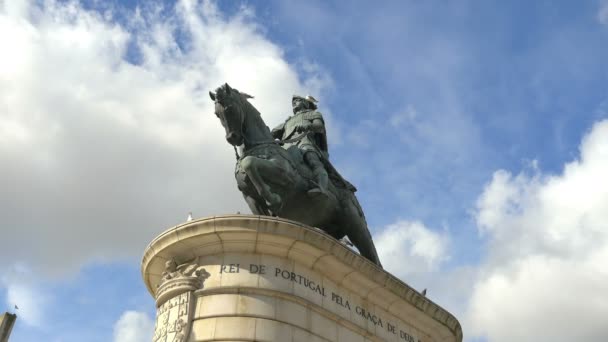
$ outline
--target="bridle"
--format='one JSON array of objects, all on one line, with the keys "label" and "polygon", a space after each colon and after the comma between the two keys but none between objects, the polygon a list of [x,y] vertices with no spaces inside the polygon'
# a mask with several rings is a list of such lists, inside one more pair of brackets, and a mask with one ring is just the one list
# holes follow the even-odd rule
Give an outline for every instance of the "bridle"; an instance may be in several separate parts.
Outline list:
[{"label": "bridle", "polygon": [[[232,145],[235,155],[237,161],[261,147],[267,145],[275,145],[279,146],[287,143],[291,143],[299,141],[306,137],[308,133],[305,132],[293,138],[282,140],[273,140],[253,141],[249,140],[245,134],[246,129],[245,124],[245,116],[244,109],[240,108],[234,108],[237,107],[234,103],[230,103],[226,104],[222,103],[224,98],[225,94],[219,96],[215,99],[215,103],[220,105],[222,109],[223,120],[228,124],[227,113],[233,110],[238,110],[239,119],[240,117],[238,128],[236,131],[243,140],[243,144],[247,146],[247,150],[245,150],[243,156],[239,155],[236,145]],[[229,102],[238,101],[233,99]],[[220,97],[223,98],[221,101]]]},{"label": "bridle", "polygon": [[[283,143],[274,140],[258,141],[253,141],[249,140],[245,134],[245,115],[242,109],[236,109],[240,111],[239,112],[240,121],[239,126],[237,132],[242,137],[244,145],[248,146],[248,151],[250,152],[258,147],[265,145],[272,144],[278,144]],[[234,104],[229,104],[225,105],[220,102],[216,99],[216,103],[218,103],[223,107],[224,115],[224,119],[227,123],[226,114],[229,110],[233,110]],[[234,150],[237,161],[246,155],[246,153],[242,156],[239,155],[236,145],[232,145]]]}]

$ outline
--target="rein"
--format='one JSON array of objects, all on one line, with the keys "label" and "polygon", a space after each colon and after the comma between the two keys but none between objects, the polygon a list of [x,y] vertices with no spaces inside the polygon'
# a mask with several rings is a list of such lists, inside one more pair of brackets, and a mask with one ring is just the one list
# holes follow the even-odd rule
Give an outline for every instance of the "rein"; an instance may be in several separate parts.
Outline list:
[{"label": "rein", "polygon": [[233,145],[234,150],[236,159],[238,164],[242,158],[252,154],[255,151],[261,148],[265,147],[274,146],[279,147],[283,156],[293,169],[298,173],[304,178],[296,164],[289,157],[285,155],[288,152],[280,146],[284,144],[296,142],[301,140],[309,134],[305,132],[296,137],[290,139],[280,140],[268,140],[264,141],[254,142],[248,140],[246,135],[244,134],[245,130],[244,125],[245,121],[244,119],[239,127],[239,132],[243,140],[243,144],[249,145],[247,150],[244,150],[242,155],[239,155],[237,147]]},{"label": "rein", "polygon": [[[235,154],[237,160],[239,160],[243,157],[250,154],[255,150],[262,146],[275,144],[278,145],[282,145],[287,143],[291,143],[299,141],[306,137],[307,133],[304,133],[292,139],[280,140],[264,141],[251,144],[248,150],[244,151],[243,156],[239,156],[236,146],[233,147]],[[241,129],[241,135],[246,143],[248,141]]]},{"label": "rein", "polygon": [[[273,144],[278,144],[278,142],[274,140],[255,142],[249,141],[244,133],[245,129],[243,128],[244,124],[244,119],[239,127],[239,132],[243,140],[245,145],[249,145],[248,149],[244,151],[242,156],[239,155],[236,146],[233,145],[233,147],[237,161],[238,161],[260,147]],[[240,114],[243,115],[245,114]]]},{"label": "rein", "polygon": [[294,138],[283,140],[279,140],[278,143],[282,145],[288,143],[296,142],[301,140],[305,137],[306,137],[308,133],[305,132],[298,136]]},{"label": "rein", "polygon": [[[244,151],[242,157],[238,152],[237,147],[233,145],[233,149],[235,154],[236,160],[238,161],[244,157],[251,154],[255,150],[256,150],[260,147],[268,145],[283,145],[287,143],[291,143],[299,141],[306,137],[308,133],[305,132],[295,137],[290,139],[280,140],[271,140],[267,141],[253,142],[249,141],[244,133],[244,119],[239,127],[239,132],[244,141],[244,144],[249,145],[249,149]],[[228,109],[231,105],[225,105],[224,110]]]}]

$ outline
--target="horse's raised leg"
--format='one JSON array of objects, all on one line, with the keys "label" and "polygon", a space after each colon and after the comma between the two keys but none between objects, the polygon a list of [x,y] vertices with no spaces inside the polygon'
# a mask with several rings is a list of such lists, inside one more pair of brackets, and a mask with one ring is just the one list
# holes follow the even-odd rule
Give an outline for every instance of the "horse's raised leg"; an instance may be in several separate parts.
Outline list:
[{"label": "horse's raised leg", "polygon": [[245,200],[253,214],[258,215],[271,215],[268,211],[264,206],[260,205],[260,200],[256,200],[253,196],[244,195]]},{"label": "horse's raised leg", "polygon": [[356,197],[355,198],[353,193],[351,198],[345,198],[342,203],[344,219],[342,226],[347,229],[346,234],[350,240],[357,248],[361,255],[373,262],[379,266],[382,267],[375,247],[373,243],[372,237],[368,229],[366,221],[358,204]]},{"label": "horse's raised leg", "polygon": [[270,187],[267,183],[264,178],[276,180],[277,181],[284,180],[286,176],[285,170],[276,162],[251,156],[247,156],[240,162],[242,170],[246,173],[259,194],[268,204],[273,211],[281,207],[281,197],[277,194],[271,191]]}]

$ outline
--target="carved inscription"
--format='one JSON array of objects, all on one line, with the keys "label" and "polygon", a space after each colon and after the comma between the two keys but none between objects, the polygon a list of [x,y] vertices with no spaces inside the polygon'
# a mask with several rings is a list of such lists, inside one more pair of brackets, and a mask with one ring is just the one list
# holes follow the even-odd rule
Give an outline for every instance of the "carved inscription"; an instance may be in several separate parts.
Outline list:
[{"label": "carved inscription", "polygon": [[397,325],[388,321],[377,314],[361,305],[354,303],[343,295],[332,291],[326,291],[325,287],[317,281],[303,275],[291,271],[268,265],[258,264],[247,264],[233,263],[231,264],[224,264],[220,266],[220,273],[235,273],[248,272],[252,274],[272,275],[276,278],[291,282],[304,287],[320,296],[328,298],[332,301],[365,319],[378,327],[385,328],[388,332],[393,334],[400,340],[407,342],[421,342],[403,329],[399,329]]},{"label": "carved inscription", "polygon": [[283,270],[279,268],[275,268],[275,277],[280,277],[306,287],[322,296],[326,297],[325,288],[319,284],[311,280],[306,277],[291,271]]}]

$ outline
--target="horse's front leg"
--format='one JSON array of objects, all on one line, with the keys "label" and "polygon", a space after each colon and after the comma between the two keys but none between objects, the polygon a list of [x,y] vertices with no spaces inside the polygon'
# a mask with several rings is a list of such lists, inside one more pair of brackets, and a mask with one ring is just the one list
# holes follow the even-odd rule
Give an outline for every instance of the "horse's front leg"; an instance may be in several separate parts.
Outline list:
[{"label": "horse's front leg", "polygon": [[241,162],[241,168],[246,173],[259,194],[267,203],[274,212],[282,206],[281,197],[272,191],[265,179],[281,179],[285,177],[285,172],[280,165],[274,161],[259,158],[251,156],[246,156]]}]

